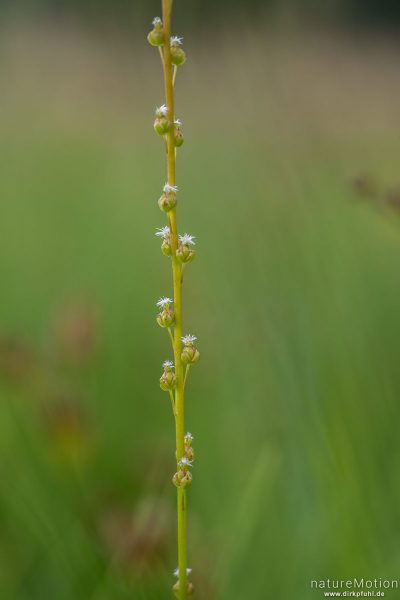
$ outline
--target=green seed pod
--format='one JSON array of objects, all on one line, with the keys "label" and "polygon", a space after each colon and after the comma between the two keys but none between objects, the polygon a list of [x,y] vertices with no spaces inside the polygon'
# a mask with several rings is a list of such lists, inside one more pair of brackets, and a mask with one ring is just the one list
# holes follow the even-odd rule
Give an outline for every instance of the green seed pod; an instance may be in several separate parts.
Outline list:
[{"label": "green seed pod", "polygon": [[185,446],[185,455],[188,460],[192,462],[194,461],[194,449],[190,446]]},{"label": "green seed pod", "polygon": [[175,389],[177,384],[176,374],[173,372],[174,366],[172,362],[167,360],[163,364],[164,371],[160,379],[160,385],[161,389],[165,391],[169,391]]},{"label": "green seed pod", "polygon": [[193,435],[189,432],[184,436],[184,443],[185,447],[190,447],[194,438],[193,439]]},{"label": "green seed pod", "polygon": [[190,486],[192,482],[192,475],[188,470],[187,473],[186,471],[181,479],[180,486],[181,487],[185,488]]},{"label": "green seed pod", "polygon": [[172,250],[171,243],[169,238],[164,238],[163,243],[162,241],[161,249],[162,253],[166,256],[171,256],[172,254]]},{"label": "green seed pod", "polygon": [[[179,600],[180,598],[179,585],[179,581],[177,581],[174,585],[172,589],[176,598]],[[194,587],[192,583],[188,581],[187,586],[187,593],[188,595],[192,595],[194,592]]]},{"label": "green seed pod", "polygon": [[171,372],[173,371],[167,372],[165,370],[160,379],[160,386],[163,391],[168,391],[173,390],[176,388],[177,382],[175,374],[175,373]]},{"label": "green seed pod", "polygon": [[164,310],[157,315],[156,319],[159,326],[163,328],[170,327],[174,324],[175,320],[175,315],[173,310],[169,308],[164,308]]},{"label": "green seed pod", "polygon": [[163,189],[163,192],[161,196],[158,201],[159,208],[163,211],[167,213],[175,207],[177,202],[176,199],[177,187],[166,184]]},{"label": "green seed pod", "polygon": [[176,251],[176,255],[178,259],[181,263],[189,263],[193,261],[195,257],[195,251],[191,249],[190,248],[189,246],[185,245],[180,245]]},{"label": "green seed pod", "polygon": [[167,134],[169,130],[170,126],[170,124],[168,120],[165,116],[156,117],[156,118],[154,122],[154,129],[156,133],[162,136]]},{"label": "green seed pod", "polygon": [[174,142],[176,147],[180,147],[183,145],[184,141],[184,137],[181,128],[181,121],[178,119],[174,121]]},{"label": "green seed pod", "polygon": [[181,359],[183,363],[188,364],[194,364],[198,362],[200,358],[200,354],[198,350],[191,345],[188,345],[183,348],[181,355]]},{"label": "green seed pod", "polygon": [[188,471],[184,471],[180,469],[174,475],[172,479],[172,481],[175,486],[179,488],[183,488],[187,487],[191,484],[193,479],[192,474]]},{"label": "green seed pod", "polygon": [[157,16],[153,21],[153,30],[151,30],[147,37],[149,43],[153,46],[162,46],[165,41],[165,36],[163,28],[161,19]]},{"label": "green seed pod", "polygon": [[186,61],[186,54],[182,48],[181,49],[178,45],[175,45],[171,46],[171,60],[172,64],[176,66],[180,66],[184,64]]}]

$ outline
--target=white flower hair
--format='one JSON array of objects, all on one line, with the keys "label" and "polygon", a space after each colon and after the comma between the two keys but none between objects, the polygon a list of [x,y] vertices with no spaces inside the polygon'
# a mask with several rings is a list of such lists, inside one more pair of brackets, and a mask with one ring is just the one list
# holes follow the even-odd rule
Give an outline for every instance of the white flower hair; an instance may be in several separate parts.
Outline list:
[{"label": "white flower hair", "polygon": [[170,40],[170,44],[171,46],[176,45],[182,45],[183,39],[183,37],[173,36],[171,36]]},{"label": "white flower hair", "polygon": [[158,237],[166,238],[170,233],[170,228],[167,226],[165,226],[161,228],[157,228],[155,235]]},{"label": "white flower hair", "polygon": [[163,191],[167,193],[169,192],[173,192],[174,193],[178,192],[178,188],[177,186],[173,186],[167,183],[166,183],[163,188]]},{"label": "white flower hair", "polygon": [[184,233],[186,234],[180,235],[179,236],[179,240],[182,245],[195,245],[195,236]]},{"label": "white flower hair", "polygon": [[194,437],[190,432],[187,432],[185,436],[184,435],[185,439],[186,439],[191,442],[193,441]]},{"label": "white flower hair", "polygon": [[160,17],[155,17],[152,22],[153,26],[162,25],[162,21]]},{"label": "white flower hair", "polygon": [[181,338],[184,345],[192,345],[197,339],[197,337],[191,334],[187,334]]},{"label": "white flower hair", "polygon": [[[173,574],[175,577],[179,577],[179,568],[176,568],[173,573]],[[192,572],[192,568],[188,567],[186,570],[187,575],[188,575]]]},{"label": "white flower hair", "polygon": [[167,106],[164,104],[159,107],[156,107],[156,111],[155,112],[157,117],[163,117],[167,116],[168,110]]},{"label": "white flower hair", "polygon": [[174,120],[174,124],[180,126],[182,125],[182,121],[178,118]]},{"label": "white flower hair", "polygon": [[193,465],[192,461],[191,461],[186,457],[185,456],[181,458],[178,463],[178,466],[181,467],[185,466],[190,467]]},{"label": "white flower hair", "polygon": [[170,369],[174,368],[174,365],[172,361],[168,360],[167,360],[163,362],[162,366],[164,369],[167,368],[172,368]]},{"label": "white flower hair", "polygon": [[156,306],[160,308],[168,307],[169,305],[173,303],[173,300],[168,297],[162,297],[157,301]]}]

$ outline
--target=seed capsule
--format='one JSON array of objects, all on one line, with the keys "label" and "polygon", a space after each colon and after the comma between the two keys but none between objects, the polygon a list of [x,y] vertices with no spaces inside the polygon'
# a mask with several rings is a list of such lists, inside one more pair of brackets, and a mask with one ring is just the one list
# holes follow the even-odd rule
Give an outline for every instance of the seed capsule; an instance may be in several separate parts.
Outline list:
[{"label": "seed capsule", "polygon": [[160,379],[160,385],[161,389],[165,391],[169,391],[175,389],[177,384],[176,376],[173,371],[174,367],[173,363],[170,361],[165,361],[163,364],[164,371]]},{"label": "seed capsule", "polygon": [[161,249],[162,253],[166,256],[171,256],[172,254],[172,250],[171,243],[169,238],[164,238],[163,243],[162,241]]},{"label": "seed capsule", "polygon": [[174,324],[175,320],[175,314],[173,310],[169,308],[164,308],[164,310],[157,315],[156,319],[159,326],[165,328],[170,327]]},{"label": "seed capsule", "polygon": [[160,386],[163,391],[167,391],[174,390],[176,387],[177,383],[175,374],[172,372],[164,372],[160,378]]},{"label": "seed capsule", "polygon": [[183,363],[188,364],[194,364],[198,362],[200,358],[200,354],[198,350],[191,345],[188,345],[183,348],[181,355],[181,359]]},{"label": "seed capsule", "polygon": [[170,126],[170,124],[168,120],[165,116],[160,116],[162,117],[156,117],[156,118],[154,122],[154,129],[156,133],[162,136],[168,133]]},{"label": "seed capsule", "polygon": [[176,252],[176,255],[178,259],[181,263],[189,263],[193,261],[195,257],[195,251],[191,249],[188,245],[179,245],[179,246]]},{"label": "seed capsule", "polygon": [[180,147],[183,145],[184,141],[184,137],[181,128],[181,122],[177,119],[174,123],[174,142],[176,147]]},{"label": "seed capsule", "polygon": [[174,45],[172,46],[171,47],[171,61],[173,65],[178,66],[182,66],[186,61],[186,54],[184,50],[180,47],[178,45]]},{"label": "seed capsule", "polygon": [[153,30],[150,31],[147,37],[149,43],[153,46],[162,46],[165,40],[165,36],[161,19],[157,16],[153,21]]},{"label": "seed capsule", "polygon": [[163,211],[167,213],[175,207],[177,202],[176,199],[177,187],[166,184],[163,189],[163,192],[161,196],[158,201],[159,208]]}]

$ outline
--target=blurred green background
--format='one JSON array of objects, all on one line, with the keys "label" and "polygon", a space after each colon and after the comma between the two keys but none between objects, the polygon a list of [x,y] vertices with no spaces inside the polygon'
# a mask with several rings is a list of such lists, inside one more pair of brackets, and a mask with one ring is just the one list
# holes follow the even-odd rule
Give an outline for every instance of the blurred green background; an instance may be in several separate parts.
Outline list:
[{"label": "blurred green background", "polygon": [[[179,226],[197,237],[197,259],[187,270],[185,285],[185,330],[198,335],[202,359],[190,375],[186,425],[195,437],[196,460],[189,497],[189,558],[198,600],[283,599],[306,600],[323,596],[310,588],[310,579],[360,577],[396,578],[399,571],[400,461],[397,428],[399,416],[400,260],[399,123],[400,89],[398,41],[382,30],[368,28],[351,34],[348,27],[296,26],[296,10],[283,12],[293,18],[239,22],[225,11],[222,27],[209,7],[202,31],[184,36],[188,61],[177,77],[177,114],[184,122],[185,143],[178,156]],[[127,36],[125,26],[106,21],[115,5],[106,5],[104,25],[91,29],[76,11],[73,18],[42,14],[43,5],[27,4],[26,12],[5,17],[0,40],[0,191],[2,196],[0,226],[0,392],[0,597],[5,600],[168,600],[175,566],[174,430],[168,400],[158,387],[161,361],[171,357],[167,335],[155,325],[156,299],[172,293],[168,260],[161,254],[154,231],[165,223],[156,203],[165,178],[163,147],[152,129],[154,108],[163,102],[158,53],[146,43],[147,26],[138,34]],[[198,6],[176,1],[175,10],[191,32]],[[136,3],[128,8],[149,23],[159,7]]]}]

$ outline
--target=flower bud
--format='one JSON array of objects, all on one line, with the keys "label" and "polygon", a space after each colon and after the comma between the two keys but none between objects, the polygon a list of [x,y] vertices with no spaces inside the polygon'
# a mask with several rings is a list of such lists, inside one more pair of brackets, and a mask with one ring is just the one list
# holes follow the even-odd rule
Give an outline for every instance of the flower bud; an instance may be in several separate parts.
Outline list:
[{"label": "flower bud", "polygon": [[157,16],[153,21],[153,30],[150,31],[147,37],[150,44],[154,46],[162,46],[165,40],[165,36],[161,19]]},{"label": "flower bud", "polygon": [[185,245],[179,245],[177,251],[176,250],[176,255],[178,259],[181,263],[189,263],[193,261],[195,257],[195,251],[191,249],[190,248],[189,246]]},{"label": "flower bud", "polygon": [[[180,599],[179,586],[179,581],[175,583],[172,589],[176,598],[179,600]],[[194,588],[193,583],[189,582],[187,584],[187,595],[192,595],[194,592]]]},{"label": "flower bud", "polygon": [[191,235],[185,233],[184,235],[179,235],[179,245],[177,250],[176,255],[179,261],[183,263],[191,263],[195,256],[195,251],[189,247],[195,245],[194,241],[195,237]]},{"label": "flower bud", "polygon": [[154,122],[154,128],[157,134],[162,135],[162,136],[168,133],[170,127],[170,123],[166,117],[156,117],[155,121]]},{"label": "flower bud", "polygon": [[177,384],[176,376],[173,370],[174,366],[171,361],[165,361],[163,364],[164,371],[160,379],[160,385],[161,389],[165,391],[169,391],[175,389]]},{"label": "flower bud", "polygon": [[[186,364],[194,364],[198,362],[200,358],[200,354],[198,350],[194,347],[194,343],[197,338],[193,335],[189,334],[182,337],[183,347],[184,345],[181,355],[181,360]],[[187,437],[192,434],[187,434],[186,438]]]},{"label": "flower bud", "polygon": [[198,350],[192,346],[185,346],[182,351],[181,355],[181,359],[183,363],[188,364],[194,364],[198,362],[200,358],[200,354]]},{"label": "flower bud", "polygon": [[158,201],[159,208],[164,212],[168,212],[173,209],[176,205],[177,201],[176,200],[177,187],[166,184],[163,189],[163,192],[161,196]]},{"label": "flower bud", "polygon": [[184,437],[184,445],[190,447],[194,438],[193,439],[193,435],[189,432],[188,431]]},{"label": "flower bud", "polygon": [[172,64],[176,66],[180,66],[184,64],[186,60],[186,55],[182,48],[180,47],[182,43],[182,38],[176,36],[172,36],[170,41],[170,45],[171,59]]},{"label": "flower bud", "polygon": [[184,488],[190,486],[192,482],[192,474],[188,471],[178,470],[174,475],[172,479],[172,481],[175,486],[179,488]]},{"label": "flower bud", "polygon": [[172,250],[170,238],[164,238],[164,239],[161,246],[162,253],[166,256],[171,256],[172,254]]},{"label": "flower bud", "polygon": [[175,320],[175,315],[173,310],[169,308],[164,308],[164,310],[157,315],[156,319],[158,324],[163,328],[170,327],[174,324]]},{"label": "flower bud", "polygon": [[194,449],[190,446],[185,446],[185,455],[187,459],[191,462],[193,462],[195,457],[194,454]]},{"label": "flower bud", "polygon": [[169,256],[171,256],[172,252],[170,233],[170,229],[168,226],[166,226],[157,229],[155,235],[162,238],[162,242],[161,249],[164,255]]},{"label": "flower bud", "polygon": [[183,132],[182,134],[181,125],[182,125],[180,120],[178,119],[174,121],[174,142],[176,147],[179,147],[183,145],[184,141]]},{"label": "flower bud", "polygon": [[156,109],[155,114],[154,129],[159,135],[163,135],[167,134],[170,128],[170,123],[167,117],[168,110],[165,104],[160,107]]}]

